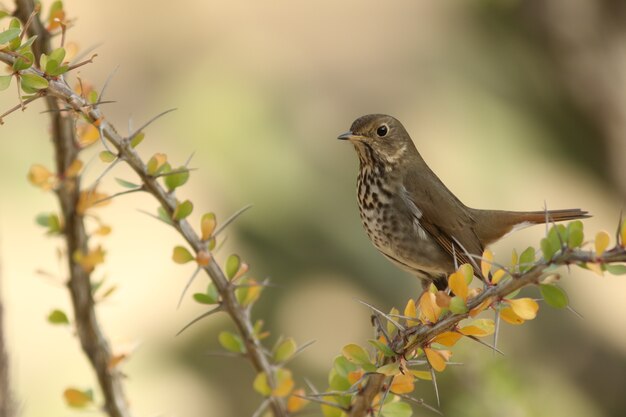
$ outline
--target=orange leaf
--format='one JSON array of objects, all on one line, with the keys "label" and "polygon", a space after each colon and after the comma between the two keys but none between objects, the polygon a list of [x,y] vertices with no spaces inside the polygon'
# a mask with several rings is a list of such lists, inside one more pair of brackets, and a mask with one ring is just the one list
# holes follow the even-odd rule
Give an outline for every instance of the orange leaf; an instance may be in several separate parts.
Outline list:
[{"label": "orange leaf", "polygon": [[467,300],[468,292],[468,288],[466,279],[464,275],[459,271],[457,271],[450,275],[448,282],[449,287],[454,293],[465,301]]},{"label": "orange leaf", "polygon": [[276,375],[277,383],[276,387],[272,390],[272,396],[279,397],[284,397],[288,395],[292,391],[294,384],[292,377],[291,371],[282,368],[277,370]]},{"label": "orange leaf", "polygon": [[535,318],[537,314],[539,307],[536,301],[530,298],[517,298],[519,299],[504,300],[508,303],[515,313],[518,316],[524,320],[531,320]]},{"label": "orange leaf", "polygon": [[441,312],[441,308],[436,304],[435,295],[430,292],[425,292],[420,299],[420,310],[422,315],[426,321],[433,323],[437,322],[439,316]]},{"label": "orange leaf", "polygon": [[604,231],[601,231],[597,233],[595,240],[595,246],[596,256],[601,256],[605,251],[609,245],[610,241],[610,237],[608,233]]},{"label": "orange leaf", "polygon": [[28,173],[28,179],[31,184],[42,189],[42,190],[47,191],[53,188],[56,182],[55,175],[42,165],[36,164],[32,165]]},{"label": "orange leaf", "polygon": [[81,160],[77,159],[75,159],[66,170],[64,174],[66,178],[72,178],[77,177],[79,173],[83,166],[83,164]]},{"label": "orange leaf", "polygon": [[516,314],[515,313],[512,308],[507,306],[507,307],[502,308],[499,313],[501,318],[501,319],[510,324],[515,325],[520,325],[524,323],[524,320],[521,318]]},{"label": "orange leaf", "polygon": [[128,355],[123,353],[124,354],[119,354],[111,357],[108,364],[108,369],[111,370],[117,367],[122,361],[128,357]]},{"label": "orange leaf", "polygon": [[441,373],[446,367],[446,360],[443,355],[439,351],[429,348],[424,348],[425,353],[428,361],[432,368]]},{"label": "orange leaf", "polygon": [[83,391],[73,388],[68,388],[64,391],[63,395],[67,404],[71,407],[76,408],[83,408],[90,404],[93,400],[88,391]]},{"label": "orange leaf", "polygon": [[436,299],[436,303],[439,307],[444,308],[448,308],[450,304],[451,297],[444,291],[439,290],[435,295]]},{"label": "orange leaf", "polygon": [[94,231],[94,235],[95,234],[102,236],[105,236],[111,233],[111,227],[107,225],[101,225],[99,228]]},{"label": "orange leaf", "polygon": [[495,328],[495,324],[493,320],[487,319],[479,319],[472,322],[471,324],[460,329],[459,332],[467,336],[472,336],[481,337],[489,335],[494,333]]},{"label": "orange leaf", "polygon": [[84,148],[98,141],[100,137],[100,134],[98,128],[91,124],[84,124],[77,127],[77,131],[78,143],[81,148]]},{"label": "orange leaf", "polygon": [[462,335],[456,332],[444,332],[432,339],[432,343],[438,343],[448,347],[454,346],[462,336]]},{"label": "orange leaf", "polygon": [[210,253],[205,250],[201,250],[203,251],[198,252],[196,258],[196,262],[197,262],[199,266],[206,266],[210,263],[211,257]]},{"label": "orange leaf", "polygon": [[414,377],[410,374],[399,374],[394,377],[391,384],[390,391],[395,394],[406,394],[411,393],[414,389]]},{"label": "orange leaf", "polygon": [[105,254],[104,250],[100,246],[86,254],[82,252],[78,251],[74,253],[73,260],[81,266],[85,272],[89,273],[93,271],[96,266],[104,262],[104,258]]},{"label": "orange leaf", "polygon": [[348,382],[352,385],[356,383],[362,378],[364,374],[364,370],[360,368],[359,370],[349,372],[347,376]]},{"label": "orange leaf", "polygon": [[492,298],[488,298],[485,300],[480,304],[474,308],[469,312],[470,317],[474,317],[489,307],[493,301]]},{"label": "orange leaf", "polygon": [[101,201],[108,197],[108,195],[103,193],[98,192],[94,190],[92,191],[85,191],[80,192],[79,199],[77,205],[76,210],[79,215],[84,215],[89,208],[95,207],[99,207],[104,206],[110,204],[111,200]]},{"label": "orange leaf", "polygon": [[481,265],[481,271],[482,275],[486,280],[487,278],[492,266],[493,257],[493,253],[490,249],[485,249],[482,256]]},{"label": "orange leaf", "polygon": [[307,405],[309,401],[300,397],[305,395],[304,389],[298,389],[293,391],[287,402],[287,411],[290,413],[295,413],[299,411]]}]

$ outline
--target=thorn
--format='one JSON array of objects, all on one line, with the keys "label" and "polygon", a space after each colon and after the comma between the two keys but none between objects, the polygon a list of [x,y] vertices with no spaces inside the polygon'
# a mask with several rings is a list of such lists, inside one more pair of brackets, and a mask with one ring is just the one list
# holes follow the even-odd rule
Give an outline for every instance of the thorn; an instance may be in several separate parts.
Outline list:
[{"label": "thorn", "polygon": [[173,225],[160,217],[144,210],[140,209],[136,210],[139,212],[147,215],[168,225],[171,226]]},{"label": "thorn", "polygon": [[271,397],[268,397],[263,401],[257,409],[252,416],[253,417],[260,417],[264,411],[265,411],[270,403],[271,399]]},{"label": "thorn", "polygon": [[456,249],[453,241],[452,246],[453,258],[455,271],[459,269],[458,260],[456,254]]},{"label": "thorn", "polygon": [[98,100],[102,100],[104,96],[104,94],[112,78],[116,73],[120,67],[121,66],[117,65],[107,78],[98,96]]},{"label": "thorn", "polygon": [[438,388],[436,380],[436,377],[434,369],[433,370],[432,366],[429,366],[432,380],[437,401],[437,406],[440,407],[440,400]]},{"label": "thorn", "polygon": [[211,237],[216,238],[219,234],[222,231],[231,223],[235,220],[242,214],[253,206],[249,204],[240,209],[229,217],[229,218],[216,229]]},{"label": "thorn", "polygon": [[495,351],[497,348],[498,337],[500,328],[501,320],[501,318],[498,310],[496,310],[495,313],[495,321],[494,340],[493,345],[494,349],[493,354],[495,357]]},{"label": "thorn", "polygon": [[188,166],[195,154],[195,150],[194,152],[192,152],[186,161],[184,165],[185,167],[189,167]]},{"label": "thorn", "polygon": [[285,364],[292,360],[294,358],[316,342],[316,340],[310,340],[301,346],[297,348],[297,349],[288,360],[284,361],[283,364]]},{"label": "thorn", "polygon": [[174,112],[172,111],[178,110],[175,108],[171,108],[160,113],[155,116],[142,125],[140,128],[135,130],[133,134],[129,135],[129,138],[132,138],[149,126],[150,124],[169,113]]},{"label": "thorn", "polygon": [[382,413],[383,406],[388,395],[390,391],[393,380],[394,377],[393,376],[387,385],[387,386],[383,394],[382,398],[379,402],[380,404],[379,409],[377,415],[377,417],[380,417]]},{"label": "thorn", "polygon": [[318,394],[319,392],[316,387],[312,384],[310,380],[306,378],[304,378],[305,383],[306,383],[309,388],[314,394]]},{"label": "thorn", "polygon": [[96,205],[106,201],[112,200],[114,198],[123,195],[137,192],[141,191],[145,191],[144,190],[143,186],[137,188],[120,192],[114,194],[94,202],[93,205]]},{"label": "thorn", "polygon": [[383,316],[397,328],[402,331],[403,331],[407,330],[403,326],[388,315],[384,313],[375,307],[364,301],[356,298],[353,299],[356,300],[356,301],[368,307],[377,313]]},{"label": "thorn", "polygon": [[584,316],[583,316],[573,308],[569,305],[568,304],[567,309],[581,319],[584,319]]},{"label": "thorn", "polygon": [[182,303],[184,296],[189,288],[191,284],[199,272],[202,268],[203,267],[198,266],[189,279],[182,292],[177,305],[177,309],[179,308]]},{"label": "thorn", "polygon": [[304,399],[309,401],[314,402],[325,405],[335,408],[337,408],[345,412],[348,412],[348,409],[345,408],[338,404],[315,397],[311,396],[303,396],[296,394],[291,394],[295,397]]},{"label": "thorn", "polygon": [[177,174],[179,173],[186,172],[196,171],[198,169],[196,168],[182,168],[174,170],[167,172],[162,172],[156,175],[153,175],[154,178],[164,177]]},{"label": "thorn", "polygon": [[623,207],[620,211],[619,221],[618,222],[616,234],[616,246],[622,245],[626,244],[626,242],[621,242],[621,229],[623,221]]},{"label": "thorn", "polygon": [[98,186],[100,182],[107,173],[112,170],[115,165],[121,161],[120,155],[116,155],[116,159],[111,162],[96,179],[90,186],[86,188],[89,191],[93,191]]},{"label": "thorn", "polygon": [[466,337],[487,347],[493,351],[494,353],[496,352],[504,356],[504,353],[495,347],[485,342],[474,336],[470,335],[463,335]]},{"label": "thorn", "polygon": [[480,274],[481,269],[475,261],[472,256],[458,240],[453,236],[452,235],[452,239],[458,244],[470,261],[475,270],[475,272],[477,272]]},{"label": "thorn", "polygon": [[192,325],[204,318],[205,318],[211,315],[220,311],[222,311],[223,307],[220,303],[219,305],[211,310],[208,311],[195,318],[190,322],[183,327],[180,331],[176,333],[176,336],[178,336]]},{"label": "thorn", "polygon": [[423,399],[417,399],[405,394],[395,394],[397,395],[401,398],[407,400],[423,407],[427,409],[440,415],[444,414],[436,408],[425,403]]}]

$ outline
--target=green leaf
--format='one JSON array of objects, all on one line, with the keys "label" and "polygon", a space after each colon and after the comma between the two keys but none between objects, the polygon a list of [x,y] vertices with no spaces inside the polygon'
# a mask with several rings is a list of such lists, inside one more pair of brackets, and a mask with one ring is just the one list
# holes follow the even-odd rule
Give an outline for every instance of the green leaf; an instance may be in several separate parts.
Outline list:
[{"label": "green leaf", "polygon": [[201,304],[205,304],[210,305],[216,304],[216,300],[212,298],[207,294],[203,293],[194,293],[193,295],[193,299],[197,302]]},{"label": "green leaf", "polygon": [[[142,132],[140,132],[135,135],[135,136],[131,138],[130,142],[130,146],[133,148],[137,147],[143,140],[145,138],[145,134]],[[96,95],[96,102],[97,100],[97,93]]]},{"label": "green leaf", "polygon": [[235,254],[228,256],[225,267],[226,276],[227,276],[229,280],[232,280],[235,276],[237,272],[238,272],[241,265],[241,260],[239,256]]},{"label": "green leaf", "polygon": [[540,284],[540,292],[545,302],[552,307],[560,309],[567,307],[569,302],[568,297],[564,290],[556,285],[550,284]]},{"label": "green leaf", "polygon": [[13,67],[14,70],[19,71],[24,70],[29,68],[33,65],[34,61],[34,54],[31,52],[26,52],[17,57],[14,62]]},{"label": "green leaf", "polygon": [[450,311],[456,314],[461,314],[465,313],[469,310],[468,309],[465,302],[462,297],[457,296],[455,296],[451,298],[449,306]]},{"label": "green leaf", "polygon": [[183,264],[191,261],[195,259],[194,258],[193,256],[189,251],[189,250],[182,246],[177,246],[173,249],[173,253],[172,258],[175,262],[179,264]]},{"label": "green leaf", "polygon": [[12,77],[12,75],[6,75],[4,76],[0,76],[0,91],[6,90],[10,85]]},{"label": "green leaf", "polygon": [[46,79],[36,74],[23,74],[20,78],[21,86],[24,91],[33,90],[39,90],[47,88],[49,84]]},{"label": "green leaf", "polygon": [[383,374],[387,376],[392,376],[396,375],[400,373],[399,362],[396,362],[381,366],[381,367],[377,368],[376,372]]},{"label": "green leaf", "polygon": [[583,224],[580,220],[574,221],[568,224],[567,230],[568,232],[568,247],[573,249],[578,247],[582,245],[584,238],[583,228]]},{"label": "green leaf", "polygon": [[622,264],[605,264],[604,266],[606,271],[614,275],[622,275],[626,274],[626,265]]},{"label": "green leaf", "polygon": [[48,57],[48,62],[56,61],[58,64],[62,63],[64,58],[65,58],[66,52],[64,48],[63,47],[59,47],[50,53]]},{"label": "green leaf", "polygon": [[141,186],[137,184],[118,178],[115,178],[116,182],[120,185],[125,188],[131,189],[140,188]]},{"label": "green leaf", "polygon": [[391,357],[395,356],[395,354],[391,348],[386,344],[378,340],[371,339],[367,341],[374,346],[377,350],[381,352],[384,356]]},{"label": "green leaf", "polygon": [[23,53],[29,51],[31,46],[37,38],[37,35],[34,35],[29,38],[24,42],[21,44],[17,52],[19,53]]},{"label": "green leaf", "polygon": [[337,372],[337,374],[346,379],[350,372],[356,371],[358,367],[354,364],[349,361],[343,356],[337,356],[334,361],[333,365],[333,369]]},{"label": "green leaf", "polygon": [[45,69],[47,65],[48,59],[47,55],[44,53],[43,52],[40,56],[39,61],[39,67],[42,71],[43,70]]},{"label": "green leaf", "polygon": [[520,272],[524,272],[530,269],[534,266],[535,256],[535,250],[533,247],[529,247],[520,255],[519,262],[520,268]]},{"label": "green leaf", "polygon": [[264,396],[270,396],[272,390],[268,382],[267,376],[263,371],[256,376],[254,380],[253,385],[254,390]]},{"label": "green leaf", "polygon": [[334,391],[345,391],[349,389],[351,385],[346,377],[339,375],[334,369],[330,371],[329,380],[329,388]]},{"label": "green leaf", "polygon": [[53,213],[42,213],[36,216],[36,223],[44,227],[48,228],[47,234],[52,234],[59,233],[61,230],[60,220],[57,214]]},{"label": "green leaf", "polygon": [[114,161],[117,157],[116,155],[109,151],[102,151],[99,153],[99,157],[102,162],[106,163],[110,163]]},{"label": "green leaf", "polygon": [[190,200],[185,200],[185,201],[177,205],[177,206],[173,214],[173,219],[176,220],[180,220],[184,219],[190,215],[192,213],[193,209],[193,204]]},{"label": "green leaf", "polygon": [[181,172],[171,173],[164,176],[164,180],[165,184],[169,191],[172,191],[181,186],[185,184],[189,178],[190,174],[186,167],[183,166],[177,169]]},{"label": "green leaf", "polygon": [[555,225],[549,230],[548,234],[548,238],[552,247],[557,248],[557,251],[561,249],[563,245],[566,245],[568,241],[567,230],[564,225]]},{"label": "green leaf", "polygon": [[21,32],[21,28],[10,28],[0,33],[0,45],[3,44],[7,43],[11,41],[16,38],[18,38]]},{"label": "green leaf", "polygon": [[66,314],[61,310],[57,309],[55,309],[48,315],[47,319],[49,323],[57,325],[67,325],[70,323],[68,318]]},{"label": "green leaf", "polygon": [[274,350],[273,357],[275,363],[280,363],[284,362],[289,359],[293,356],[297,349],[297,345],[293,338],[287,338],[277,345]]},{"label": "green leaf", "polygon": [[382,410],[382,417],[411,417],[412,413],[412,408],[408,403],[402,402],[393,402],[383,405]]},{"label": "green leaf", "polygon": [[245,353],[245,347],[240,337],[239,336],[227,331],[222,331],[218,336],[219,343],[227,350],[232,352],[239,353]]},{"label": "green leaf", "polygon": [[[98,99],[98,92],[94,90],[92,90],[88,93],[87,98],[87,99],[90,103],[94,104],[97,103]],[[131,142],[131,147],[132,145],[132,140]]]},{"label": "green leaf", "polygon": [[371,365],[372,363],[371,359],[368,354],[361,346],[354,344],[347,344],[342,350],[343,356],[351,362],[361,366],[366,365]]},{"label": "green leaf", "polygon": [[550,239],[546,238],[543,238],[540,243],[541,249],[545,260],[551,260],[555,254],[558,250],[558,247],[554,247],[551,243]]}]

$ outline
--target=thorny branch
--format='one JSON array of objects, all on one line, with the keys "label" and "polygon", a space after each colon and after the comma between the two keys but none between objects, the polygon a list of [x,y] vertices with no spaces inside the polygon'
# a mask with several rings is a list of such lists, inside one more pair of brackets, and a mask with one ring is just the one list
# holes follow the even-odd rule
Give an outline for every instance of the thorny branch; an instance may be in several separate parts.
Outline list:
[{"label": "thorny branch", "polygon": [[[580,250],[568,250],[549,261],[542,261],[526,272],[518,274],[512,274],[512,278],[495,285],[489,287],[479,295],[468,302],[468,311],[478,306],[489,299],[493,302],[497,302],[518,289],[539,283],[547,268],[554,266],[577,264],[596,263],[604,264],[626,262],[626,248],[618,247],[606,252],[600,257],[591,252]],[[393,351],[403,354],[423,345],[442,333],[454,330],[460,321],[469,317],[469,313],[455,314],[449,313],[436,323],[431,325],[421,324],[399,331],[389,345]],[[386,378],[383,374],[374,373],[369,378],[363,389],[358,393],[348,413],[348,417],[366,417],[370,411],[375,397],[383,391]],[[389,363],[392,358],[387,358],[383,364]]]},{"label": "thorny branch", "polygon": [[[116,150],[123,159],[140,178],[146,191],[154,196],[171,218],[177,206],[176,198],[158,183],[158,177],[148,174],[147,167],[136,151],[130,146],[130,137],[121,136],[112,124],[107,121],[99,107],[91,103],[73,91],[62,77],[54,78],[48,77],[49,86],[43,91],[50,106],[57,106],[52,113],[54,117],[54,132],[72,138],[74,127],[64,122],[63,114],[68,112],[58,112],[57,98],[91,122],[96,124],[100,132]],[[255,334],[249,311],[238,303],[235,294],[236,287],[229,282],[219,265],[212,260],[203,269],[215,285],[221,296],[223,309],[233,320],[245,344],[246,355],[251,362],[256,372],[265,372],[271,387],[275,386],[273,367],[265,354],[258,338]],[[93,309],[93,300],[89,291],[85,292],[81,285],[88,282],[89,277],[78,265],[74,265],[70,259],[72,273],[74,278],[70,280],[70,290],[77,292],[73,299],[78,306],[84,309],[82,314],[76,313],[76,318],[89,323],[92,335],[81,335],[81,343],[84,336],[89,348],[93,348],[93,340],[105,341],[98,330]],[[73,218],[81,219],[73,214],[77,195],[64,195],[60,194],[67,225],[68,243],[73,243],[69,249],[70,254],[79,249],[85,250],[87,246],[85,231],[81,221],[71,222]],[[203,242],[188,222],[183,220],[172,220],[171,224],[189,244],[196,254],[207,252],[207,243]],[[58,162],[59,172],[63,172],[76,155],[76,148],[67,148],[68,143],[60,140],[59,145],[61,151]],[[286,406],[281,398],[270,397],[270,407],[275,417],[287,417]],[[7,53],[0,52],[0,61],[12,65],[16,58]],[[33,67],[22,72],[46,76],[41,72]],[[32,6],[32,0],[17,0],[23,7]],[[101,380],[101,384],[119,380],[105,374],[108,380]],[[108,344],[99,344],[101,352],[108,352]],[[126,416],[127,414],[118,413],[111,416]],[[42,51],[40,45],[33,50]],[[119,398],[123,398],[120,385]]]},{"label": "thorny branch", "polygon": [[[97,376],[105,401],[104,408],[110,417],[130,417],[130,413],[123,388],[121,372],[114,367],[110,367],[112,356],[111,348],[97,320],[89,272],[74,260],[73,253],[88,253],[88,238],[82,216],[75,211],[81,190],[79,176],[68,178],[64,174],[77,157],[79,150],[76,141],[73,115],[61,111],[56,97],[47,94],[46,101],[52,123],[52,140],[55,151],[57,175],[62,179],[56,192],[65,224],[64,235],[67,246],[67,257],[70,277],[67,285],[71,295],[77,334],[83,350],[88,358]],[[38,61],[40,54],[51,52],[50,35],[37,16],[30,21],[29,34],[38,36],[33,45],[33,51]],[[33,0],[16,0],[15,16],[25,24],[32,15],[35,5]]]}]

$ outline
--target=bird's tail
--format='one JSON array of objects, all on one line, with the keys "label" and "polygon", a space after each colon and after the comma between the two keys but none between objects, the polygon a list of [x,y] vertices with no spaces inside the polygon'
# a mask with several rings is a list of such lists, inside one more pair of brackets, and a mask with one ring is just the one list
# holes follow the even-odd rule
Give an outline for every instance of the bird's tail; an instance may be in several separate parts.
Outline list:
[{"label": "bird's tail", "polygon": [[478,228],[476,232],[484,247],[513,231],[518,230],[531,225],[586,218],[591,217],[588,212],[580,209],[571,209],[555,210],[523,212],[484,210],[473,209],[473,214],[477,222]]}]

